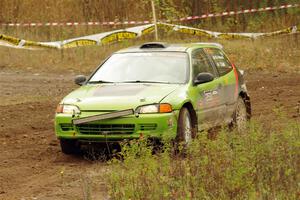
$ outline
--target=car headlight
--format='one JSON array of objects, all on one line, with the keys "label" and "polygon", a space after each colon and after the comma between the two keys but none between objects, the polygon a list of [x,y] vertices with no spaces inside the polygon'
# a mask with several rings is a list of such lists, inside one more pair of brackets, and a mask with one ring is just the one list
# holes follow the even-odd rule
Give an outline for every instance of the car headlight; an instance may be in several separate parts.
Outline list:
[{"label": "car headlight", "polygon": [[171,105],[167,103],[162,103],[164,104],[154,104],[141,106],[136,109],[136,112],[140,114],[153,113],[169,113],[173,111]]},{"label": "car headlight", "polygon": [[59,104],[56,110],[56,113],[70,114],[74,115],[76,114],[80,114],[80,110],[77,106],[73,105],[69,105]]}]

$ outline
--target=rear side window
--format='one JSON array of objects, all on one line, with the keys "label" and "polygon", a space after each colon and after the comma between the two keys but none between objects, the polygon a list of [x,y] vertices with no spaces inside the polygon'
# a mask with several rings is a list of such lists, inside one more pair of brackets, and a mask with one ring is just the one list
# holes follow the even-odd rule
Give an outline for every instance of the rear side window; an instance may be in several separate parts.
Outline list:
[{"label": "rear side window", "polygon": [[213,60],[220,75],[221,76],[222,76],[228,73],[232,70],[232,65],[225,55],[221,50],[212,48],[208,48],[204,50],[210,55]]},{"label": "rear side window", "polygon": [[215,72],[207,56],[203,50],[204,49],[197,49],[199,50],[195,50],[192,54],[193,73],[193,78],[194,78],[200,73],[204,72],[208,72],[215,76],[216,76]]}]

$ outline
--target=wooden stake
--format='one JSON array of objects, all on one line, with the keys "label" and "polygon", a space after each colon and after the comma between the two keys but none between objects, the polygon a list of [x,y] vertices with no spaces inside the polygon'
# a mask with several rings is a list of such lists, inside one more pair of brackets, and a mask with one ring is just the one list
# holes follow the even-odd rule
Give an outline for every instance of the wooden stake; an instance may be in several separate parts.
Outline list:
[{"label": "wooden stake", "polygon": [[158,32],[157,23],[156,12],[154,0],[151,0],[152,10],[153,16],[153,20],[155,28],[155,40],[158,41]]}]

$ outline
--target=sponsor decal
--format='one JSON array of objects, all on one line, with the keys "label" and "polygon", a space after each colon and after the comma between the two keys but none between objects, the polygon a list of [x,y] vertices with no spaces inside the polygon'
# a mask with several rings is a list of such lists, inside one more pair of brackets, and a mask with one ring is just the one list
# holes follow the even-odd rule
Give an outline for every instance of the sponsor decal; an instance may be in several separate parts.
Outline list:
[{"label": "sponsor decal", "polygon": [[220,102],[219,89],[215,89],[217,90],[213,90],[205,91],[200,94],[201,98],[198,102],[197,104],[198,108],[200,108],[204,106],[209,107],[217,105]]}]

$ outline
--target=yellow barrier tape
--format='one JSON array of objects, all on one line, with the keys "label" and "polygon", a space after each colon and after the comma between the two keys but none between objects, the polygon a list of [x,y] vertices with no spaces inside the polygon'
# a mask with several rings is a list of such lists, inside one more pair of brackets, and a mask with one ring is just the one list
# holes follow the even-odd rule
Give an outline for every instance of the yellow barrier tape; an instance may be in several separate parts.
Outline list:
[{"label": "yellow barrier tape", "polygon": [[[148,25],[139,26],[121,30],[108,32],[87,36],[66,40],[62,41],[50,42],[38,42],[26,40],[22,40],[18,38],[13,37],[0,34],[0,46],[5,46],[17,48],[37,49],[44,48],[52,48],[59,49],[80,47],[84,46],[99,45],[105,45],[124,40],[129,39],[133,39],[150,33],[154,31],[154,27],[153,23]],[[196,28],[178,25],[163,23],[158,23],[158,27],[168,31],[169,30],[178,32],[197,36],[201,36],[210,38],[233,39],[243,39],[248,38],[255,39],[261,37],[267,37],[285,34],[300,33],[300,25],[289,27],[285,29],[267,33],[227,33],[215,32]]]},{"label": "yellow barrier tape", "polygon": [[0,37],[0,41],[3,41],[12,45],[18,46],[21,40],[17,38],[9,36],[3,35],[1,33]]},{"label": "yellow barrier tape", "polygon": [[125,31],[123,32],[121,32],[113,33],[101,39],[101,43],[104,44],[109,44],[115,42],[121,41],[127,39],[132,39],[137,37],[138,35],[137,33]]},{"label": "yellow barrier tape", "polygon": [[97,41],[85,39],[78,39],[80,40],[76,40],[63,44],[61,48],[72,48],[76,47],[85,46],[97,45]]},{"label": "yellow barrier tape", "polygon": [[119,30],[108,32],[87,36],[66,40],[62,41],[48,42],[38,42],[26,40],[22,40],[18,38],[13,37],[4,35],[0,35],[0,46],[5,46],[17,48],[35,49],[44,48],[55,48],[60,49],[80,47],[84,46],[99,45],[104,45],[128,39],[133,39],[144,35],[153,32],[154,28],[154,24],[148,24],[150,25],[145,25],[129,28],[123,30]]},{"label": "yellow barrier tape", "polygon": [[284,34],[288,34],[300,32],[299,25],[290,27],[288,28],[277,31],[266,33],[227,33],[215,32],[196,28],[178,25],[169,24],[165,23],[160,23],[160,26],[169,27],[174,31],[199,36],[204,36],[210,38],[232,39],[244,39],[248,38],[255,39],[260,37],[273,36]]},{"label": "yellow barrier tape", "polygon": [[213,37],[212,35],[205,32],[206,31],[192,29],[184,28],[180,28],[178,31],[178,32],[192,34],[192,35],[201,36],[205,36],[210,38]]},{"label": "yellow barrier tape", "polygon": [[278,35],[287,34],[293,33],[293,30],[298,26],[293,26],[295,27],[291,27],[277,31],[263,34],[262,36],[261,34],[261,37],[268,36],[274,36]]},{"label": "yellow barrier tape", "polygon": [[155,29],[155,27],[153,26],[150,27],[143,30],[142,31],[142,35],[144,35],[152,33]]},{"label": "yellow barrier tape", "polygon": [[218,38],[225,39],[237,39],[250,38],[248,36],[236,34],[224,33],[221,34],[220,35],[219,33]]},{"label": "yellow barrier tape", "polygon": [[25,40],[24,44],[22,45],[23,47],[34,48],[57,48],[54,46],[48,45],[38,42],[33,41]]}]

